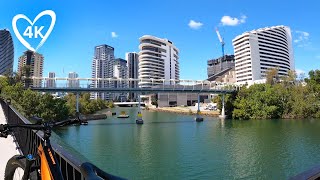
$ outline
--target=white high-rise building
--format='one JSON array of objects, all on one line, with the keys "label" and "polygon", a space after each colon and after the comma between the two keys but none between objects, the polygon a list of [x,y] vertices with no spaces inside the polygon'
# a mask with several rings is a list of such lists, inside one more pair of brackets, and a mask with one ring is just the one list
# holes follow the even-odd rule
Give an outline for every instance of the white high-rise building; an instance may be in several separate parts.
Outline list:
[{"label": "white high-rise building", "polygon": [[79,80],[75,78],[78,78],[78,74],[75,72],[69,72],[68,77],[68,87],[71,88],[76,88],[80,87],[79,84]]},{"label": "white high-rise building", "polygon": [[[96,46],[95,49],[94,56],[92,64],[92,78],[104,78],[102,79],[108,78],[112,78],[113,76],[114,62],[114,48],[105,44],[104,45]],[[110,83],[107,81],[93,81],[91,85],[91,88],[109,88],[113,87],[114,83]],[[104,100],[112,100],[113,96],[109,93],[99,92],[93,92],[95,93],[91,93],[91,99],[95,99],[100,98]]]},{"label": "white high-rise building", "polygon": [[[128,78],[127,73],[128,70],[127,65],[127,61],[123,59],[119,58],[118,58],[114,60],[113,77],[113,78],[120,79],[126,79]],[[127,96],[128,94],[124,92],[119,92],[121,93],[113,93],[113,100],[117,101],[121,101],[122,102],[127,100]],[[128,86],[128,85],[127,81],[115,81],[113,85],[116,88],[127,88]]]},{"label": "white high-rise building", "polygon": [[[180,73],[179,64],[179,50],[175,47],[171,41],[148,35],[140,37],[140,41],[139,50],[140,48],[139,57],[139,79],[148,79],[161,80],[163,79],[168,80],[172,79],[179,80],[179,71]],[[148,87],[152,86],[151,82],[140,82],[138,86],[144,87]],[[153,85],[162,84],[160,81],[155,81]]]},{"label": "white high-rise building", "polygon": [[[51,88],[55,88],[56,87],[56,83],[55,79],[48,79],[46,82],[46,87]],[[55,78],[55,72],[49,72],[48,75],[49,78]]]},{"label": "white high-rise building", "polygon": [[289,27],[283,26],[274,26],[272,27],[263,28],[256,30],[246,32],[241,35],[237,36],[233,41],[235,61],[236,80],[238,84],[244,84],[246,83],[251,84],[258,80],[265,79],[266,71],[271,68],[279,67],[279,75],[282,76],[288,75],[288,70],[294,70],[294,61],[292,45],[292,40],[291,31]]}]

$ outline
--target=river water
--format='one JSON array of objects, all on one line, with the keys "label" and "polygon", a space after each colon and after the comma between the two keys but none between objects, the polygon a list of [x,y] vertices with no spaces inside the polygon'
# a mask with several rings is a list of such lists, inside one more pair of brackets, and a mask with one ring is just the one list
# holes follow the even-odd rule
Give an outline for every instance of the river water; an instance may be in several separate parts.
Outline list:
[{"label": "river water", "polygon": [[137,108],[116,108],[117,113],[124,110],[131,116],[127,119],[118,119],[114,117],[99,121],[90,121],[88,126],[75,126],[62,128],[55,132],[62,140],[71,146],[97,166],[109,173],[130,179],[253,179],[286,179],[320,163],[320,120],[259,120],[241,121],[221,120],[211,117],[205,117],[203,122],[198,123],[194,121],[194,116],[173,114],[173,113],[143,111],[144,125],[135,124]]}]

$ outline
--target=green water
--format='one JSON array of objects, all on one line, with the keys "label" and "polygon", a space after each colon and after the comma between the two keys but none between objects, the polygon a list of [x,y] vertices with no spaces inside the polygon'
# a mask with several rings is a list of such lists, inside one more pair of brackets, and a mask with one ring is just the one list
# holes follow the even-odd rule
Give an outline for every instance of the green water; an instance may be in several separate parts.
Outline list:
[{"label": "green water", "polygon": [[194,116],[182,115],[169,113],[142,111],[145,124],[141,125],[135,125],[136,108],[118,108],[117,111],[126,110],[130,117],[129,119],[108,118],[107,120],[90,122],[88,126],[72,127],[65,127],[56,132],[64,141],[106,172],[130,179],[256,179],[286,179],[320,163],[320,120],[276,120],[224,121],[210,117],[205,117],[204,122],[198,123],[193,120]]}]

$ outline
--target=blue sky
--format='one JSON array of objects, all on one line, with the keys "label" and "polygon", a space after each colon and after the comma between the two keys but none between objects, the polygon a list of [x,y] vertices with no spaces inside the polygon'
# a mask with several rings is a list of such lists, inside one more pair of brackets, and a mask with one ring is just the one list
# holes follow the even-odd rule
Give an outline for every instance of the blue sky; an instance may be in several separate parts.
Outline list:
[{"label": "blue sky", "polygon": [[[32,20],[41,12],[45,10],[54,10],[57,18],[55,26],[50,36],[38,52],[43,54],[45,58],[44,69],[44,76],[50,71],[56,72],[57,76],[66,76],[69,71],[77,71],[81,77],[90,77],[94,45],[107,44],[115,47],[115,57],[124,58],[126,52],[133,51],[138,52],[139,37],[147,34],[171,40],[180,50],[180,64],[181,68],[180,75],[182,79],[206,79],[206,64],[208,59],[219,57],[221,53],[220,45],[214,27],[218,27],[226,43],[226,54],[233,54],[232,39],[243,32],[268,26],[281,25],[289,26],[292,31],[295,60],[295,66],[297,70],[307,72],[312,69],[320,68],[320,27],[319,23],[320,13],[320,2],[316,0],[301,1],[297,0],[270,0],[266,1],[246,0],[225,0],[221,1],[203,0],[194,1],[188,0],[164,0],[160,1],[142,0],[131,1],[119,0],[80,0],[74,1],[56,0],[52,1],[36,0],[0,0],[0,28],[7,28],[12,32],[15,48],[15,60],[14,69],[17,69],[18,58],[26,49],[18,40],[13,33],[11,22],[14,16],[18,14],[24,14]],[[48,29],[50,18],[44,18],[35,24],[44,25]],[[18,22],[18,28],[21,34],[26,27],[26,22]],[[113,37],[111,32],[115,33]]]}]

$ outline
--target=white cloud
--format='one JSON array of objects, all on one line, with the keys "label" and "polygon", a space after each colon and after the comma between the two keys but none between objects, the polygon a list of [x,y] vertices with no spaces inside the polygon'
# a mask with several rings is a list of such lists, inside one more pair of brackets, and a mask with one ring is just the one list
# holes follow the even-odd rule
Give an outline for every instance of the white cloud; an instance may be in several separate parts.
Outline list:
[{"label": "white cloud", "polygon": [[203,25],[203,23],[194,21],[195,20],[190,20],[189,24],[187,25],[192,29],[200,29]]},{"label": "white cloud", "polygon": [[111,32],[111,37],[113,38],[117,38],[119,36],[115,33],[117,32]]},{"label": "white cloud", "polygon": [[224,26],[237,26],[237,25],[245,23],[247,18],[245,15],[243,15],[239,18],[227,16],[223,16],[221,19],[221,24]]},{"label": "white cloud", "polygon": [[308,32],[302,31],[295,31],[296,38],[292,41],[298,45],[298,47],[305,47],[309,45],[310,45],[309,38],[310,34]]}]

